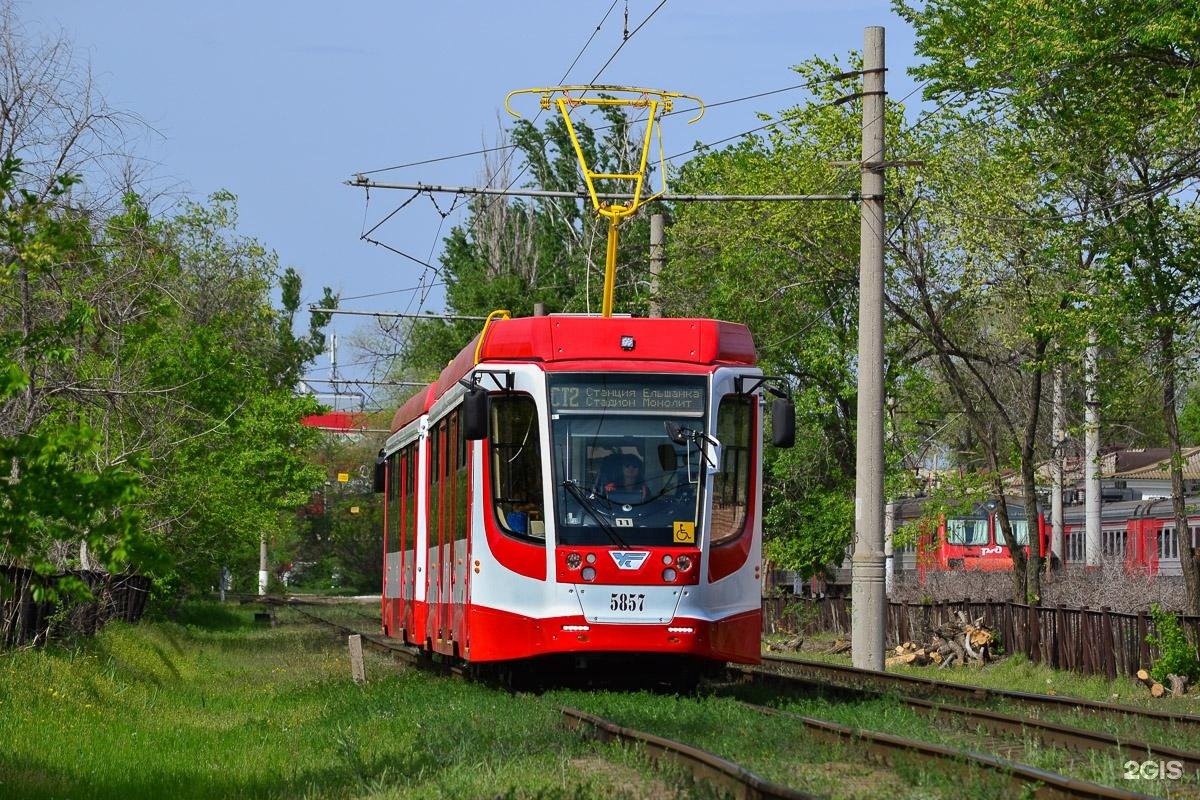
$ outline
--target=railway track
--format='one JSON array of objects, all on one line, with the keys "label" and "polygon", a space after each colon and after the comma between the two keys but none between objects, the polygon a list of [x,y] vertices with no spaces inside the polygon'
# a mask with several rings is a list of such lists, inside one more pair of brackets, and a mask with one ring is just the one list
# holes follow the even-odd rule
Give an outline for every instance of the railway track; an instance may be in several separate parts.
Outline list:
[{"label": "railway track", "polygon": [[899,693],[906,696],[961,700],[978,705],[983,704],[1011,703],[1022,707],[1034,714],[1060,712],[1085,715],[1109,721],[1147,723],[1200,735],[1200,715],[1173,712],[1100,702],[1066,696],[1048,695],[984,688],[914,676],[887,673],[828,663],[799,659],[764,656],[759,672],[784,675],[841,687]]},{"label": "railway track", "polygon": [[[987,754],[962,750],[884,733],[867,731],[771,708],[745,704],[758,713],[794,720],[808,736],[862,750],[868,759],[893,767],[899,757],[915,758],[950,773],[980,769],[990,771],[998,781],[1007,781],[1012,793],[1039,798],[1141,798],[1145,795],[1081,780]],[[742,766],[703,749],[648,732],[635,730],[577,709],[563,708],[561,712],[568,726],[585,731],[603,740],[616,740],[642,747],[652,761],[670,761],[685,769],[694,779],[743,798],[808,798],[814,795],[768,780]],[[1124,746],[1126,756],[1137,747],[1146,747],[1155,757],[1173,761],[1180,754],[1159,745],[1155,750],[1140,743],[1117,743],[1098,734],[1091,734],[1042,723],[1038,735],[1047,741],[1084,751]],[[286,604],[307,619],[336,628],[344,633],[361,635],[364,644],[418,666],[438,665],[426,654],[412,646],[374,634],[365,634],[352,627],[323,617],[295,604]],[[920,700],[931,714],[955,714],[990,730],[1007,733],[1022,729],[1022,720],[990,712],[948,706]],[[1200,769],[1200,758],[1196,754],[1182,753],[1189,770]],[[755,679],[788,681],[784,676],[758,670]],[[442,664],[443,671],[463,672]]]},{"label": "railway track", "polygon": [[[839,685],[839,689],[874,696],[892,694],[907,707],[931,719],[950,722],[961,730],[984,730],[997,741],[980,742],[987,745],[997,745],[996,749],[1007,747],[1002,740],[1016,740],[1020,748],[1025,738],[1032,737],[1044,746],[1062,748],[1083,759],[1099,752],[1116,761],[1135,759],[1178,763],[1184,773],[1200,775],[1200,753],[1172,746],[1158,741],[1144,740],[1042,720],[1032,716],[1015,716],[983,708],[963,706],[917,697],[878,687],[848,687]],[[784,689],[826,687],[827,683],[809,676],[800,677],[762,669],[738,668],[739,672],[755,682]],[[1129,711],[1128,707],[1118,707],[1123,715]],[[958,689],[963,688],[956,684],[948,684]]]}]

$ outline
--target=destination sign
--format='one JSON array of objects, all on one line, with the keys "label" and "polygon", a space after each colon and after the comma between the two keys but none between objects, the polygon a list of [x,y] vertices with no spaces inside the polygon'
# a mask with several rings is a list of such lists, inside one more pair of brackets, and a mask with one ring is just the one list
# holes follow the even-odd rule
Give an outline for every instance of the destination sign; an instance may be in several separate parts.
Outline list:
[{"label": "destination sign", "polygon": [[606,381],[602,383],[572,381],[568,383],[556,383],[550,387],[550,402],[552,411],[651,411],[678,414],[702,414],[705,406],[705,389],[702,383],[686,384],[674,383],[668,384]]}]

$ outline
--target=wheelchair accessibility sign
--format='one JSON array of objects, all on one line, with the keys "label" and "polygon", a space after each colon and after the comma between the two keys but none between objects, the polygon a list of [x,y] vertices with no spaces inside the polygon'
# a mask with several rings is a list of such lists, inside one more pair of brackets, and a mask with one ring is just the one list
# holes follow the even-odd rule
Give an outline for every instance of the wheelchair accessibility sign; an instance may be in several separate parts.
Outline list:
[{"label": "wheelchair accessibility sign", "polygon": [[691,521],[677,521],[673,523],[673,541],[677,544],[695,544],[695,523]]}]

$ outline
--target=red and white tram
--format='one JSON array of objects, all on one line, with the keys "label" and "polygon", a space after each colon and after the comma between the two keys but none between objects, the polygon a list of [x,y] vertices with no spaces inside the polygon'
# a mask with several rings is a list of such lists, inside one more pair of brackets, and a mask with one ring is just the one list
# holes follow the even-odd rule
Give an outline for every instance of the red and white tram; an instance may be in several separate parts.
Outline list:
[{"label": "red and white tram", "polygon": [[[704,319],[553,316],[489,319],[482,332],[432,383],[397,410],[376,471],[376,489],[386,492],[382,620],[385,634],[471,664],[496,664],[558,654],[577,665],[609,660],[665,663],[682,671],[717,662],[756,663],[760,656],[763,390],[784,397],[758,369],[752,336],[743,325]],[[775,444],[790,446],[795,422],[790,400],[779,398],[773,411]]]}]

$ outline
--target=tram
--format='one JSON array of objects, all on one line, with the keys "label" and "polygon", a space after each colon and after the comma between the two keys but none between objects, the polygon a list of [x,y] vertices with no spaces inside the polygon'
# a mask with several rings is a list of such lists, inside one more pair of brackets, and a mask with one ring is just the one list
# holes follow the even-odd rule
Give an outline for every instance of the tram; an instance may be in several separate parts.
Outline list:
[{"label": "tram", "polygon": [[465,664],[509,663],[555,657],[584,668],[603,662],[616,669],[640,671],[654,665],[682,673],[725,662],[756,663],[760,657],[762,558],[762,453],[766,395],[773,395],[771,440],[788,447],[794,438],[794,408],[783,383],[762,374],[751,335],[744,325],[714,320],[554,315],[516,319],[497,311],[438,379],[398,408],[375,467],[375,489],[385,493],[382,622],[384,634]]}]

